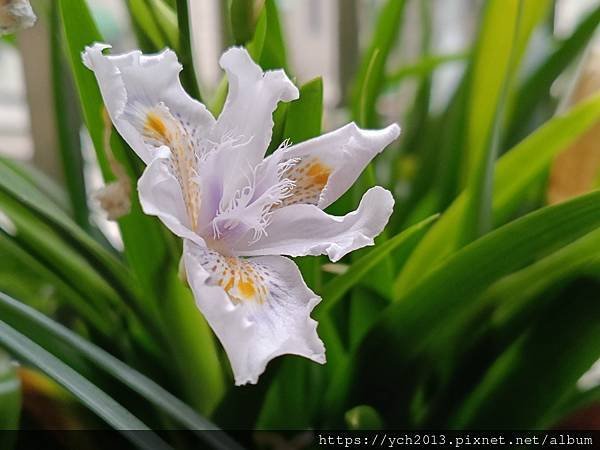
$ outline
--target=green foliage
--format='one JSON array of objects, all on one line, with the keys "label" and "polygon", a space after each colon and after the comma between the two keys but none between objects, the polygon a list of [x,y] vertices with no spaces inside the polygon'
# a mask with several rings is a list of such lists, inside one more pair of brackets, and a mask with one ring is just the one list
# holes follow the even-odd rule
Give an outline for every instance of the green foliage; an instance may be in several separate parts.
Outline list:
[{"label": "green foliage", "polygon": [[[185,283],[178,276],[181,246],[155,218],[145,215],[133,190],[132,212],[118,221],[124,249],[114,249],[90,220],[79,137],[79,126],[87,128],[105,183],[114,180],[107,146],[135,185],[143,167],[115,131],[107,143],[102,100],[93,74],[80,61],[84,47],[102,39],[86,0],[59,0],[50,7],[54,104],[65,183],[60,187],[33,169],[0,157],[0,345],[10,355],[0,352],[0,428],[17,427],[21,413],[21,387],[12,360],[46,374],[95,415],[90,418],[122,432],[137,448],[160,448],[240,448],[226,433],[205,433],[201,430],[266,428],[430,429],[441,428],[548,428],[600,398],[597,386],[581,391],[576,382],[600,356],[598,291],[600,287],[600,191],[589,192],[558,205],[545,206],[546,174],[554,158],[600,123],[600,96],[596,95],[558,115],[551,85],[574,65],[600,23],[600,9],[592,10],[565,40],[548,44],[540,58],[531,36],[549,40],[553,2],[546,0],[487,0],[475,14],[478,27],[474,41],[456,54],[435,54],[431,44],[434,12],[430,0],[387,0],[376,12],[358,62],[349,104],[339,105],[340,114],[366,128],[387,126],[389,110],[400,111],[404,137],[371,163],[352,190],[329,209],[336,214],[351,211],[368,185],[388,186],[397,199],[391,222],[373,246],[331,265],[322,257],[296,258],[305,282],[323,300],[313,314],[328,352],[326,366],[288,355],[270,363],[256,386],[233,387],[228,363]],[[188,0],[127,0],[126,4],[139,47],[147,52],[173,47],[182,63],[181,81],[192,98],[201,99],[194,64],[191,41],[191,18]],[[262,69],[284,68],[290,76],[283,4],[276,1],[230,0],[222,9],[231,35],[222,38],[246,47]],[[338,120],[324,105],[323,80],[319,77],[299,85],[300,99],[277,107],[270,152],[287,140],[294,144],[313,138]],[[448,64],[465,69],[454,92],[434,111],[436,73]],[[418,2],[420,38],[416,57],[407,59],[404,43],[405,8]],[[225,78],[214,91],[201,92],[215,116],[221,111],[228,90]],[[149,430],[188,429],[183,439],[176,433]],[[127,433],[132,429],[148,430],[144,434]]]},{"label": "green foliage", "polygon": [[[21,407],[21,385],[14,365],[6,353],[0,350],[0,429],[7,430],[11,430],[18,429]],[[0,436],[0,443],[3,448],[10,448],[12,441],[10,434]]]}]

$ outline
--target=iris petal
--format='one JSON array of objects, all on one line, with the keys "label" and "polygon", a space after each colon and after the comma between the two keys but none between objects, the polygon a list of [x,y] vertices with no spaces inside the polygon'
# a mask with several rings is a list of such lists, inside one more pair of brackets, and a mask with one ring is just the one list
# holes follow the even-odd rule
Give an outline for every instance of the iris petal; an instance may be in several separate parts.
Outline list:
[{"label": "iris petal", "polygon": [[223,345],[231,363],[236,384],[256,383],[260,374],[264,371],[268,362],[277,356],[288,354],[303,356],[319,363],[325,363],[325,348],[316,331],[317,322],[310,318],[310,313],[320,300],[305,284],[297,267],[291,260],[280,256],[268,256],[244,259],[225,256],[185,240],[184,255],[188,281],[194,293],[197,305]]}]

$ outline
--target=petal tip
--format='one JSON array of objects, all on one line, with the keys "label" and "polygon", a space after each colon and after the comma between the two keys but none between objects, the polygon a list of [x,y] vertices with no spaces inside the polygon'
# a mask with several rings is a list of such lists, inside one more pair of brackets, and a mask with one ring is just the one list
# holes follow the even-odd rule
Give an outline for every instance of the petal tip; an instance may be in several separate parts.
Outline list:
[{"label": "petal tip", "polygon": [[85,46],[84,50],[81,53],[82,60],[84,65],[89,69],[94,71],[94,63],[93,59],[98,56],[103,57],[103,50],[112,48],[112,46],[105,43],[95,42],[90,45]]}]

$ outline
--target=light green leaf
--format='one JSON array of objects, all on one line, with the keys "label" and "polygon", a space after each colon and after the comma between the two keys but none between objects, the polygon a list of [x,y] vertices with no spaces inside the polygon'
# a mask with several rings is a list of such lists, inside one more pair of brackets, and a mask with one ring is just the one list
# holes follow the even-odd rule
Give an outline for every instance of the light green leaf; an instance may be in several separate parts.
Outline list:
[{"label": "light green leaf", "polygon": [[383,428],[382,419],[375,409],[367,405],[361,405],[353,408],[345,413],[345,420],[350,430],[378,430]]},{"label": "light green leaf", "polygon": [[180,51],[180,46],[178,25],[177,14],[171,7],[162,0],[149,0],[153,12],[157,22],[162,32],[166,36],[167,46],[178,52]]},{"label": "light green leaf", "polygon": [[[374,33],[367,51],[362,57],[353,89],[353,117],[364,127],[376,127],[376,101],[384,84],[386,64],[390,53],[401,30],[401,23],[403,16],[406,0],[388,0],[383,6],[378,16],[377,22],[373,28]],[[366,80],[370,80],[367,84]]]},{"label": "light green leaf", "polygon": [[[99,164],[106,182],[111,181],[114,177],[104,149],[104,122],[102,116],[103,104],[98,86],[94,74],[82,65],[81,54],[86,45],[104,41],[96,27],[85,0],[60,0],[60,10],[70,61],[83,111],[85,122],[93,142]],[[168,255],[164,235],[156,219],[144,215],[137,199],[137,193],[132,193],[131,212],[119,220],[120,227],[127,257],[133,270],[146,292],[146,309],[153,310],[151,293]],[[132,180],[136,180],[138,176],[138,169],[135,165],[131,150],[119,139],[115,137],[111,142],[111,148],[117,160],[124,166]]]},{"label": "light green leaf", "polygon": [[577,58],[596,30],[600,21],[600,6],[591,12],[577,27],[570,36],[558,44],[556,48],[521,84],[515,94],[510,114],[506,134],[507,141],[510,146],[514,145],[517,141],[525,135],[533,117],[537,106],[550,97],[550,87],[563,71]]},{"label": "light green leaf", "polygon": [[[91,325],[99,332],[106,337],[112,336],[114,322],[103,312],[94,308],[92,301],[86,299],[84,295],[79,292],[72,286],[62,280],[60,276],[41,262],[41,261],[21,247],[11,238],[3,233],[0,233],[0,251],[4,257],[18,261],[25,266],[38,277],[53,286],[59,294],[61,299],[87,323]],[[28,283],[27,277],[29,273],[12,273],[11,276],[17,283]]]},{"label": "light green leaf", "polygon": [[[524,194],[537,177],[547,168],[555,155],[566,148],[600,119],[600,96],[595,96],[561,116],[557,116],[500,158],[496,165],[494,180],[494,195],[493,202],[494,224],[502,223],[520,202]],[[412,254],[396,282],[395,289],[396,297],[414,285],[444,259],[457,250],[458,246],[460,219],[466,207],[466,200],[464,192],[447,210],[424,238]]]},{"label": "light green leaf", "polygon": [[287,64],[287,60],[286,49],[277,6],[275,0],[265,0],[263,9],[259,17],[254,38],[249,46],[249,50],[254,59],[264,70],[275,69],[285,69],[289,76],[289,68]]},{"label": "light green leaf", "polygon": [[36,187],[7,161],[0,159],[0,190],[5,193],[23,206],[41,216],[47,224],[60,231],[62,235],[67,236],[77,244],[90,260],[94,261],[96,265],[101,267],[103,272],[110,275],[119,288],[133,296],[135,291],[129,269],[113,254],[88,235],[50,198],[46,194],[46,190],[42,191],[43,186]]},{"label": "light green leaf", "polygon": [[54,108],[60,155],[62,164],[62,171],[69,198],[74,220],[80,227],[86,230],[90,229],[89,216],[89,211],[87,203],[87,192],[84,179],[83,166],[83,158],[81,152],[79,130],[81,123],[76,103],[72,100],[74,89],[63,52],[63,43],[57,2],[52,2],[50,13],[51,17],[50,30],[51,42],[50,49]]},{"label": "light green leaf", "polygon": [[465,130],[467,138],[467,159],[464,163],[464,171],[468,187],[467,200],[461,228],[461,242],[467,243],[488,231],[492,225],[492,208],[493,169],[498,149],[504,109],[507,96],[514,78],[514,74],[525,48],[532,30],[549,3],[547,0],[491,0],[485,3],[485,11],[473,56],[473,61],[469,76],[470,78]]},{"label": "light green leaf", "polygon": [[130,12],[131,18],[138,30],[142,33],[144,38],[151,42],[154,49],[158,50],[166,47],[166,41],[160,30],[152,13],[145,0],[127,0],[127,5]]},{"label": "light green leaf", "polygon": [[390,73],[386,78],[386,83],[389,85],[394,85],[403,81],[407,78],[414,77],[423,77],[428,75],[437,69],[447,64],[459,62],[465,62],[470,56],[469,52],[460,52],[462,53],[457,53],[438,55],[426,55],[415,63],[401,67]]}]

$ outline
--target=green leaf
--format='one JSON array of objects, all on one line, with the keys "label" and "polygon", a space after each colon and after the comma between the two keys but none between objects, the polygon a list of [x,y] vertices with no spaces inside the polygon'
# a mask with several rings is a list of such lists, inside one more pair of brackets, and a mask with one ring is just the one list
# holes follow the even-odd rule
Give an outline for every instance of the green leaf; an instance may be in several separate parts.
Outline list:
[{"label": "green leaf", "polygon": [[[199,415],[187,405],[147,377],[119,360],[100,348],[94,345],[48,317],[0,292],[0,308],[12,311],[25,319],[30,323],[43,328],[58,339],[63,341],[108,373],[169,415],[179,423],[191,430],[219,430],[214,424]],[[214,448],[233,448],[236,444],[224,435],[207,433],[198,433],[209,443],[214,444]]]},{"label": "green leaf", "polygon": [[[81,60],[81,53],[87,45],[103,40],[96,27],[85,0],[60,0],[60,10],[70,61],[83,111],[85,122],[90,134],[105,181],[111,181],[114,177],[104,149],[104,122],[102,116],[103,104],[98,86],[93,72],[85,68]],[[144,215],[137,199],[137,193],[132,193],[131,213],[120,219],[119,223],[127,257],[133,270],[146,292],[146,299],[151,300],[150,294],[154,289],[159,274],[168,255],[164,236],[159,225],[155,219]],[[131,157],[131,151],[119,138],[111,140],[111,148],[116,158],[126,169],[130,178],[134,180],[138,178],[138,170]],[[150,310],[155,306],[147,300],[146,308]]]},{"label": "green leaf", "polygon": [[[547,167],[558,153],[567,147],[596,123],[600,118],[600,96],[595,96],[579,105],[568,112],[551,120],[530,136],[500,158],[495,167],[493,208],[495,224],[502,223],[520,202],[524,194],[534,181]],[[409,259],[396,282],[395,288],[396,296],[412,287],[441,261],[457,250],[460,230],[460,219],[466,207],[466,197],[464,192],[447,210],[419,244]]]},{"label": "green leaf", "polygon": [[[397,380],[409,376],[405,373],[409,364],[417,358],[426,358],[428,348],[438,339],[444,339],[443,329],[458,322],[477,305],[478,294],[484,289],[505,276],[529,264],[533,256],[542,257],[570,243],[600,226],[600,192],[595,192],[559,205],[543,208],[514,221],[490,233],[462,249],[439,265],[413,288],[403,293],[400,299],[385,310],[366,337],[358,352],[352,385],[355,390],[349,401],[363,403],[368,398],[370,404],[379,410],[386,411],[408,403],[404,395],[413,395],[414,386],[408,378],[403,382],[403,389],[398,388]],[[378,390],[375,404],[372,395],[373,390]],[[418,377],[418,373],[413,371],[410,376]],[[389,358],[392,353],[396,358]]]},{"label": "green leaf", "polygon": [[69,245],[55,232],[50,227],[38,220],[29,212],[18,203],[8,197],[0,191],[0,208],[13,223],[16,229],[15,237],[21,242],[26,243],[34,255],[51,266],[66,279],[78,280],[77,287],[82,294],[86,292],[94,294],[87,296],[90,302],[99,309],[108,308],[120,304],[119,297],[113,288],[73,247]]},{"label": "green leaf", "polygon": [[96,386],[57,358],[4,322],[0,320],[0,343],[18,357],[26,361],[46,374],[70,392],[83,404],[95,413],[114,429],[119,431],[138,448],[149,450],[170,449],[171,447],[155,434],[142,422]]},{"label": "green leaf", "polygon": [[172,350],[172,361],[180,377],[181,387],[187,401],[201,412],[205,414],[211,414],[224,395],[225,383],[214,336],[206,321],[198,309],[190,289],[181,282],[175,271],[171,270],[162,274],[164,288],[159,292],[164,299],[160,306],[160,313],[164,317],[167,329],[166,338]]},{"label": "green leaf", "polygon": [[0,190],[21,204],[42,217],[47,224],[60,231],[62,235],[67,236],[91,259],[102,268],[103,273],[110,274],[111,278],[126,292],[133,296],[135,291],[132,285],[131,273],[125,265],[114,255],[83,231],[50,197],[46,195],[47,190],[42,190],[43,186],[35,187],[25,176],[6,160],[0,158]]},{"label": "green leaf", "polygon": [[414,245],[427,230],[432,223],[438,218],[438,215],[434,215],[412,226],[390,239],[378,245],[359,259],[353,262],[346,272],[336,277],[327,284],[320,293],[324,301],[317,311],[317,317],[320,317],[330,311],[344,296],[347,292],[351,289],[374,267],[390,255],[392,251],[401,252],[405,247],[409,248]]},{"label": "green leaf", "polygon": [[29,186],[45,194],[49,202],[58,209],[68,213],[70,209],[69,201],[66,193],[62,187],[34,166],[30,164],[5,157],[0,157],[0,167],[5,168],[20,178]]},{"label": "green leaf", "polygon": [[595,32],[600,21],[600,6],[591,12],[577,27],[570,36],[558,44],[556,48],[521,84],[515,94],[515,100],[509,116],[509,122],[507,126],[506,137],[508,145],[512,146],[521,138],[525,136],[529,125],[537,107],[546,100],[550,98],[550,86],[580,54]]},{"label": "green leaf", "polygon": [[149,41],[152,45],[154,50],[158,50],[166,47],[166,43],[165,38],[162,34],[156,22],[155,18],[145,0],[127,0],[127,5],[130,12],[130,17],[136,28],[139,32],[143,34],[143,39]]},{"label": "green leaf", "polygon": [[177,20],[179,31],[179,55],[180,61],[183,67],[181,74],[182,83],[187,93],[198,101],[202,101],[202,97],[196,75],[192,47],[192,40],[190,28],[190,22],[188,4],[188,0],[176,0],[177,8]]},{"label": "green leaf", "polygon": [[322,78],[318,77],[304,84],[299,90],[300,97],[288,105],[283,134],[284,138],[289,139],[292,144],[296,144],[317,136],[321,135],[323,108],[323,85]]},{"label": "green leaf", "polygon": [[[62,301],[76,311],[79,317],[92,326],[99,332],[107,337],[111,336],[114,330],[113,325],[107,316],[92,306],[92,302],[86,299],[84,295],[64,281],[52,270],[45,265],[38,259],[19,246],[15,241],[4,234],[0,232],[0,250],[5,257],[14,261],[18,261],[26,267],[40,279],[44,280],[56,289]],[[27,274],[20,273],[11,273],[11,277],[18,283],[28,283]]]},{"label": "green leaf", "polygon": [[374,34],[367,50],[361,60],[353,90],[353,117],[364,127],[376,127],[376,102],[384,84],[387,59],[401,30],[401,24],[406,0],[388,0],[382,8],[378,16],[377,22],[374,27]]},{"label": "green leaf", "polygon": [[491,215],[494,161],[497,155],[505,102],[514,76],[515,70],[522,55],[534,25],[539,20],[540,10],[547,9],[548,1],[526,0],[490,0],[487,4],[473,56],[473,63],[470,71],[469,96],[465,126],[468,161],[464,161],[467,177],[468,191],[461,233],[461,242],[467,243],[488,231],[492,225]]},{"label": "green leaf", "polygon": [[490,301],[497,305],[491,320],[492,325],[500,330],[496,332],[508,336],[514,334],[514,330],[531,320],[542,306],[546,303],[546,299],[543,295],[551,286],[555,286],[580,275],[584,274],[588,267],[596,261],[600,261],[598,254],[600,247],[600,230],[596,230],[581,238],[524,269],[514,273],[498,282],[485,292],[481,301],[486,302]]},{"label": "green leaf", "polygon": [[[289,139],[291,144],[296,144],[320,135],[322,130],[323,102],[323,85],[322,78],[318,77],[306,83],[300,87],[298,99],[286,105],[285,112],[285,118],[282,135],[283,139]],[[307,284],[314,289],[318,288],[320,282],[322,261],[320,257],[303,257],[295,260],[299,267]],[[277,111],[281,110],[282,104],[280,104]],[[273,120],[277,123],[276,115]],[[274,139],[273,144],[278,145]]]},{"label": "green leaf", "polygon": [[229,13],[231,29],[234,39],[235,45],[243,45],[250,41],[250,40],[254,34],[254,0],[230,0],[229,5]]},{"label": "green leaf", "polygon": [[547,419],[549,412],[560,403],[561,398],[573,388],[580,377],[600,356],[600,326],[600,302],[593,301],[599,286],[597,282],[587,282],[570,290],[546,312],[538,317],[534,325],[511,346],[490,368],[481,382],[471,394],[455,417],[450,422],[451,427],[462,429],[513,429],[517,428],[540,429],[553,425]]},{"label": "green leaf", "polygon": [[[21,392],[21,383],[11,359],[0,348],[0,430],[15,430],[19,428],[19,423],[22,399]],[[0,448],[12,448],[15,435],[11,433],[4,433],[0,432]]]},{"label": "green leaf", "polygon": [[51,52],[51,64],[54,107],[57,131],[59,139],[59,147],[65,184],[67,189],[75,222],[84,229],[89,230],[90,226],[89,219],[89,212],[87,202],[87,193],[84,179],[83,166],[83,158],[81,152],[79,138],[79,129],[81,125],[81,120],[72,94],[74,91],[73,82],[67,67],[63,52],[63,45],[58,6],[56,2],[51,3],[51,28],[50,32],[51,42],[50,48]]},{"label": "green leaf", "polygon": [[289,69],[287,62],[286,49],[277,6],[274,0],[265,0],[263,9],[259,17],[256,28],[255,35],[248,47],[250,53],[254,59],[264,70],[275,69],[284,69],[289,74]]},{"label": "green leaf", "polygon": [[178,52],[180,51],[180,45],[177,14],[164,0],[148,0],[157,23],[159,25],[160,29],[166,37],[168,46]]},{"label": "green leaf", "polygon": [[462,52],[458,53],[437,55],[426,55],[413,64],[408,65],[404,65],[390,73],[386,78],[386,84],[391,86],[399,83],[410,77],[423,77],[430,74],[442,66],[451,63],[466,61],[471,55],[467,52]]}]

